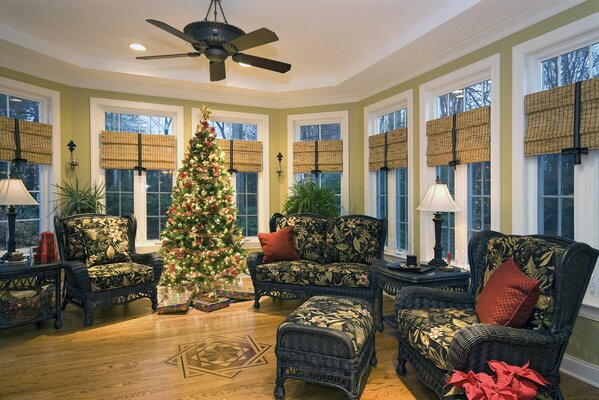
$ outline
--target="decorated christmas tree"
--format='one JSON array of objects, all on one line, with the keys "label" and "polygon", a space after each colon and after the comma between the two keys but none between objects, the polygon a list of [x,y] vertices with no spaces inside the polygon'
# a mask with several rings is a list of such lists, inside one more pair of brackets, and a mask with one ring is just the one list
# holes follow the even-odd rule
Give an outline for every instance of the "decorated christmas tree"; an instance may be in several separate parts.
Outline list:
[{"label": "decorated christmas tree", "polygon": [[242,235],[236,224],[237,210],[233,201],[234,192],[231,183],[231,177],[225,165],[224,157],[217,144],[215,130],[207,124],[211,111],[204,106],[202,110],[202,121],[198,126],[190,142],[183,161],[183,165],[178,172],[176,184],[172,194],[172,204],[168,212],[166,226],[162,233],[162,252],[164,259],[164,270],[162,276],[162,283],[173,286],[185,282],[195,283],[202,291],[211,291],[221,284],[235,280],[245,266],[245,255],[242,246]]}]

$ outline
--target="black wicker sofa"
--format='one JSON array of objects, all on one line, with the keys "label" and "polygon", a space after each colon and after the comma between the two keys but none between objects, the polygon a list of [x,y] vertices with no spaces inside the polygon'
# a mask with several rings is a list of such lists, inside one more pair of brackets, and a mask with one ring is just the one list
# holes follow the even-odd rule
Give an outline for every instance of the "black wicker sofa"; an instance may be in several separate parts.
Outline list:
[{"label": "black wicker sofa", "polygon": [[373,304],[377,286],[373,265],[377,260],[382,260],[387,230],[387,220],[361,215],[350,215],[334,218],[327,218],[313,214],[284,215],[277,213],[272,216],[270,222],[270,231],[274,232],[288,226],[292,226],[295,246],[300,259],[292,261],[279,261],[271,263],[263,263],[263,252],[249,254],[247,262],[254,288],[255,296],[254,308],[260,308],[259,299],[265,295],[283,299],[295,298],[306,299],[315,295],[334,295],[363,298]]}]

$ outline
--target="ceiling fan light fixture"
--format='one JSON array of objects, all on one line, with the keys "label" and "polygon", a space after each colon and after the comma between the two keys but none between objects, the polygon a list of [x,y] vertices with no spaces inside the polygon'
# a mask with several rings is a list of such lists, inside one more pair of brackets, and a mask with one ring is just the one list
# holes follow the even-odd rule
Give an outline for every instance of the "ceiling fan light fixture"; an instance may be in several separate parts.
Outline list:
[{"label": "ceiling fan light fixture", "polygon": [[132,50],[139,51],[145,51],[148,49],[143,44],[137,43],[132,43],[128,45]]},{"label": "ceiling fan light fixture", "polygon": [[243,67],[249,68],[247,67],[252,67],[252,65],[246,63],[240,62],[238,64]]}]

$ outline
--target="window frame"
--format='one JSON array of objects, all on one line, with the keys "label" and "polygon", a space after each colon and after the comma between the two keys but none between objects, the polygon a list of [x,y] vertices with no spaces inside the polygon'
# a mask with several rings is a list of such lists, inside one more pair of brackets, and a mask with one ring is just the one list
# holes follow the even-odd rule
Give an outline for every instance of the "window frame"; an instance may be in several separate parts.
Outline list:
[{"label": "window frame", "polygon": [[349,208],[349,177],[350,173],[349,168],[349,114],[347,110],[338,111],[319,113],[297,114],[288,115],[287,120],[287,130],[288,134],[287,153],[288,189],[287,194],[291,194],[291,186],[298,181],[298,174],[293,174],[293,141],[299,141],[299,125],[316,125],[338,123],[340,124],[340,134],[343,145],[343,171],[341,174],[341,215],[346,215],[350,213]]},{"label": "window frame", "polygon": [[52,125],[52,163],[49,167],[43,165],[40,169],[40,194],[39,209],[40,221],[39,232],[48,231],[54,231],[53,216],[53,203],[56,197],[52,189],[52,185],[57,185],[61,183],[61,174],[62,170],[61,155],[61,143],[60,92],[34,85],[18,81],[3,77],[0,77],[0,91],[6,94],[31,99],[40,102],[40,122],[47,123]]},{"label": "window frame", "polygon": [[[270,127],[270,118],[268,114],[237,112],[213,109],[210,120],[244,124],[253,124],[257,126],[257,140],[262,142],[263,149],[262,154],[262,172],[258,172],[258,232],[269,232],[270,188],[269,145]],[[249,249],[260,249],[260,244],[257,236],[244,237],[244,248]],[[201,112],[199,108],[192,108],[192,131],[195,131],[195,127],[201,122]],[[236,181],[234,175],[232,181],[233,188],[236,189]]]},{"label": "window frame", "polygon": [[368,161],[370,152],[369,145],[369,137],[378,134],[377,117],[402,108],[407,108],[407,146],[408,158],[407,162],[408,178],[408,241],[407,251],[401,250],[396,248],[396,212],[397,208],[396,171],[392,170],[388,172],[387,181],[387,205],[388,233],[385,253],[389,255],[404,257],[408,254],[413,254],[415,249],[414,244],[414,232],[415,218],[411,217],[414,209],[414,183],[415,179],[414,170],[414,153],[412,149],[414,145],[413,134],[414,123],[413,112],[413,90],[411,89],[364,107],[364,158],[365,162],[364,173],[365,189],[364,197],[366,214],[375,216],[377,212],[376,191],[376,171],[369,171]]},{"label": "window frame", "polygon": [[[423,199],[430,185],[434,183],[436,178],[436,168],[427,166],[426,152],[427,148],[426,125],[427,121],[437,118],[439,105],[438,97],[457,88],[464,88],[488,79],[491,79],[491,114],[490,118],[491,174],[491,230],[500,230],[501,167],[500,136],[500,55],[496,54],[423,84],[419,86],[420,98],[420,133],[419,138],[420,144],[420,187],[419,200]],[[468,169],[466,164],[457,166],[455,173],[456,195],[454,199],[462,211],[455,214],[455,240],[456,252],[454,256],[455,264],[461,267],[469,268],[467,251],[468,245],[468,200],[467,195],[468,181]],[[433,258],[434,234],[434,226],[431,222],[432,215],[428,213],[420,213],[419,219],[420,225],[420,259],[427,260]]]},{"label": "window frame", "polygon": [[[542,90],[542,61],[594,43],[599,42],[599,28],[596,23],[599,13],[591,15],[518,45],[512,49],[512,162],[512,204],[523,205],[512,210],[512,231],[516,234],[536,234],[538,230],[538,157],[524,157],[524,147],[526,120],[524,98],[527,94]],[[599,222],[599,210],[596,205],[599,194],[599,150],[592,150],[584,157],[582,165],[575,166],[574,177],[574,240],[585,242],[594,247],[599,248],[599,232],[595,228]],[[599,275],[596,268],[579,312],[580,316],[599,321],[599,295],[590,295],[592,289],[599,290]],[[579,223],[582,221],[592,221],[595,223]]]},{"label": "window frame", "polygon": [[[100,168],[100,132],[105,130],[105,113],[110,112],[125,114],[136,114],[145,115],[168,116],[173,118],[172,133],[177,139],[177,168],[181,168],[184,151],[184,107],[155,103],[139,102],[91,97],[90,102],[90,157],[91,181],[97,185],[104,184],[105,180],[104,169]],[[153,248],[160,245],[161,240],[147,240],[146,199],[145,173],[141,176],[134,172],[134,212],[137,222],[136,244],[138,250],[145,247]],[[173,187],[175,183],[173,179]]]}]

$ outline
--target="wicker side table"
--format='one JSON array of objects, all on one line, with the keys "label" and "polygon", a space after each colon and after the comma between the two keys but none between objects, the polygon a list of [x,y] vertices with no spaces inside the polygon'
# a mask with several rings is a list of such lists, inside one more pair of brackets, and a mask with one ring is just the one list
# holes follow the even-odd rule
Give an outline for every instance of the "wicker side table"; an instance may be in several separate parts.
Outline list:
[{"label": "wicker side table", "polygon": [[[62,327],[61,312],[60,306],[61,302],[61,275],[62,263],[53,263],[52,264],[32,265],[28,264],[20,265],[8,265],[0,264],[0,329],[32,323],[39,323],[48,319],[54,319],[54,328],[58,329]],[[51,292],[43,292],[43,287],[54,284],[53,297]]]},{"label": "wicker side table", "polygon": [[285,395],[284,382],[288,377],[339,388],[352,400],[360,399],[362,378],[369,366],[375,366],[377,362],[375,350],[375,324],[370,303],[362,299],[333,296],[315,296],[305,302],[286,319],[278,328],[275,352],[277,357],[277,376],[274,394],[277,400],[283,399]]},{"label": "wicker side table", "polygon": [[383,320],[396,329],[397,325],[394,315],[383,316],[383,291],[394,296],[402,287],[413,286],[420,286],[450,290],[467,290],[469,284],[470,272],[458,269],[446,270],[435,267],[430,271],[422,273],[386,268],[384,265],[378,264],[375,270],[377,278],[377,298],[378,302],[377,325],[379,332],[384,330]]}]

